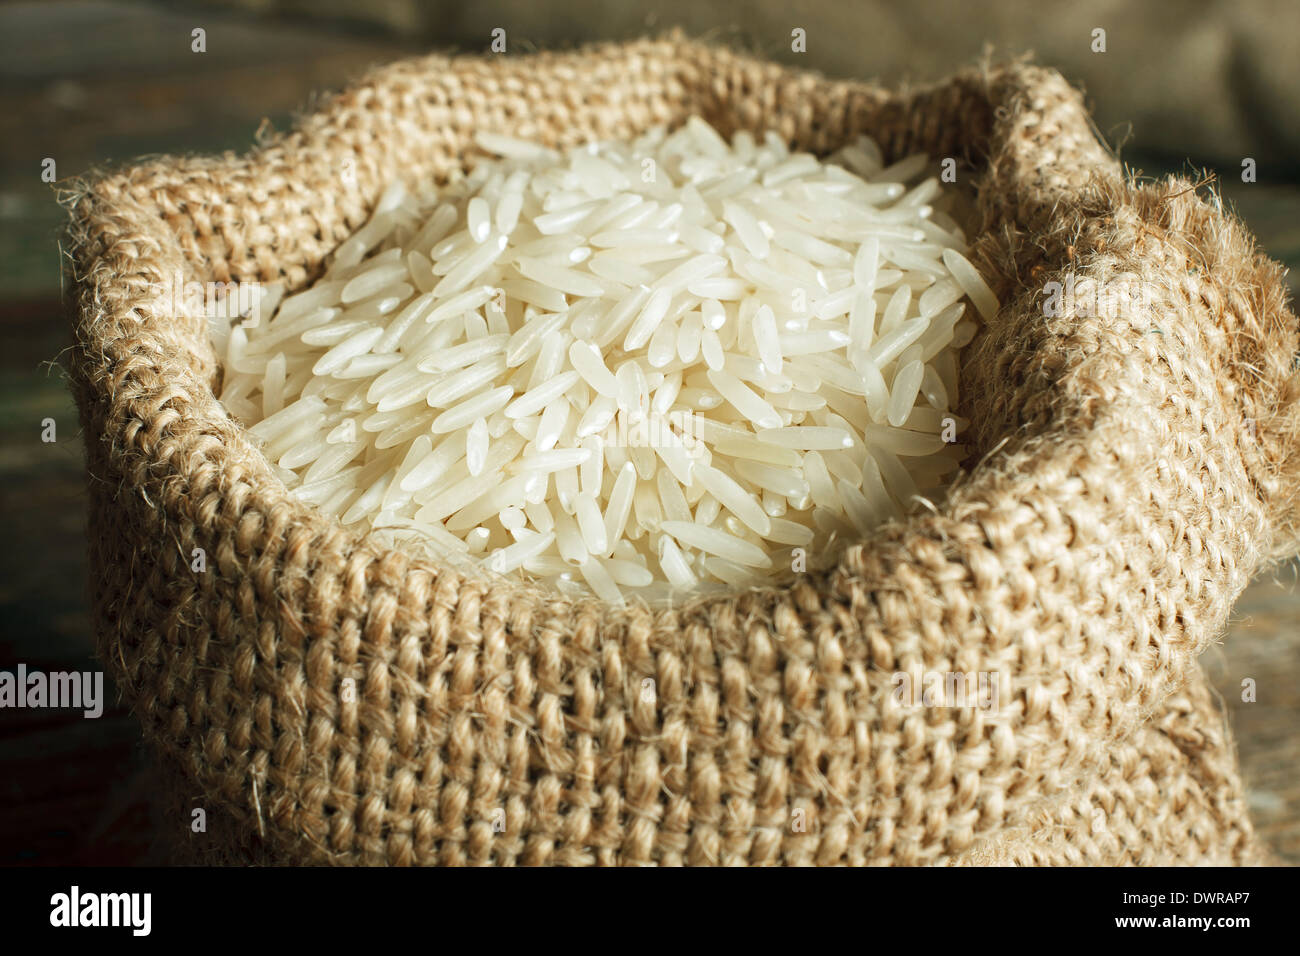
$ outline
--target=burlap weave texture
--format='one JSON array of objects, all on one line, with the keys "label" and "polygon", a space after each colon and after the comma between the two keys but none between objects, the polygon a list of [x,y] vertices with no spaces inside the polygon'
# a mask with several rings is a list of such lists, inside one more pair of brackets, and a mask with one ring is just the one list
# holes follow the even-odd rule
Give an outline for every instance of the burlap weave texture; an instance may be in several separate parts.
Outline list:
[{"label": "burlap weave texture", "polygon": [[[184,839],[199,859],[282,863],[737,864],[1252,862],[1262,859],[1245,812],[1229,737],[1197,663],[1251,575],[1296,549],[1296,318],[1288,311],[1278,267],[1258,255],[1243,228],[1184,181],[1133,182],[1096,140],[1079,94],[1051,70],[1024,64],[967,70],[936,86],[904,93],[807,74],[673,36],[556,55],[421,58],[380,69],[246,156],[166,158],[76,182],[69,190],[76,336],[71,372],[87,446],[94,612],[100,652],[188,802],[207,808],[215,824]],[[794,146],[824,153],[865,131],[893,158],[915,151],[956,159],[978,187],[981,225],[971,256],[1004,305],[964,354],[962,413],[972,419],[970,472],[945,501],[848,548],[834,569],[781,586],[664,610],[617,610],[472,578],[367,540],[293,499],[212,392],[221,372],[200,313],[174,309],[162,288],[177,271],[192,281],[311,281],[393,178],[442,178],[482,157],[472,138],[479,128],[564,146],[680,122],[698,113],[723,131],[775,129]],[[1009,692],[996,718],[971,708],[902,709],[890,696],[896,672],[1004,674]],[[1109,316],[1079,305],[1045,315],[1047,282],[1138,283],[1143,303]],[[206,572],[190,570],[194,548],[207,554]]]}]

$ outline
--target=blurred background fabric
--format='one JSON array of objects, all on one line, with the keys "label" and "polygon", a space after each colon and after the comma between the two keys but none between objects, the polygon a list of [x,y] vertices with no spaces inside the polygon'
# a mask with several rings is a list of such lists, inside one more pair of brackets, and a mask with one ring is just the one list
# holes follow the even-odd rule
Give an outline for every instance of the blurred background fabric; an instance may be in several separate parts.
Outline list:
[{"label": "blurred background fabric", "polygon": [[[505,30],[506,56],[672,29],[830,75],[899,85],[926,83],[988,55],[998,60],[1030,53],[1084,89],[1099,132],[1129,166],[1149,176],[1204,173],[1255,233],[1265,253],[1289,266],[1292,295],[1300,290],[1300,32],[1300,4],[1292,0],[1221,0],[968,3],[957,0],[813,0],[653,0],[643,4],[592,0],[175,0],[165,3],[70,0],[0,4],[0,320],[5,346],[0,368],[0,640],[0,670],[20,662],[49,669],[96,669],[89,632],[84,532],[84,481],[77,416],[56,359],[71,340],[61,302],[59,236],[64,219],[44,170],[58,180],[150,153],[193,153],[248,149],[259,130],[282,130],[323,91],[337,90],[375,64],[432,51],[487,52],[495,30]],[[0,863],[140,863],[164,860],[161,834],[189,822],[159,817],[135,721],[111,700],[98,721],[53,711],[0,711]],[[1282,858],[1300,863],[1300,593],[1293,563],[1248,588],[1224,642],[1203,658],[1231,716],[1256,827]],[[57,425],[57,442],[39,440],[46,419]],[[1255,160],[1256,182],[1242,182],[1242,162]],[[1242,701],[1242,681],[1258,684],[1256,701]],[[791,49],[794,30],[804,31],[805,51]],[[194,30],[203,30],[203,52],[195,52]]]},{"label": "blurred background fabric", "polygon": [[[1133,147],[1179,153],[1189,141],[1203,143],[1206,157],[1225,162],[1248,154],[1261,162],[1295,164],[1300,156],[1300,13],[1294,0],[1240,3],[1224,0],[1148,3],[1113,0],[1075,2],[1016,0],[975,4],[964,0],[861,0],[792,4],[784,0],[674,0],[640,3],[573,0],[560,4],[491,0],[429,2],[390,0],[361,4],[344,0],[228,0],[220,6],[266,15],[363,24],[394,34],[471,49],[482,47],[496,26],[537,47],[567,46],[598,39],[622,39],[677,25],[690,34],[734,42],[786,63],[808,66],[831,75],[891,82],[936,80],[991,46],[995,56],[1034,52],[1092,94],[1102,131],[1133,126]],[[796,27],[806,30],[807,53],[791,52],[790,33]],[[1106,29],[1107,52],[1092,52],[1092,29]]]}]

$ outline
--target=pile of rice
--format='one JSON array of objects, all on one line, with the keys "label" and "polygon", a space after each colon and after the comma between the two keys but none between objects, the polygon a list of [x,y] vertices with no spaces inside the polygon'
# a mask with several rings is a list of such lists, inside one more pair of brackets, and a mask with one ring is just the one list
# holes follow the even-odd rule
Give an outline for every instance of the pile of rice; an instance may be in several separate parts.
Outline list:
[{"label": "pile of rice", "polygon": [[670,135],[658,129],[629,144],[599,143],[558,153],[533,144],[484,134],[479,145],[498,156],[442,190],[388,188],[365,227],[341,244],[322,279],[291,297],[269,286],[251,316],[231,322],[212,312],[213,339],[226,362],[221,402],[246,424],[291,492],[348,524],[455,561],[620,603],[633,594],[651,600],[713,587],[737,588],[823,565],[844,545],[923,498],[939,494],[965,452],[954,440],[967,423],[957,417],[957,351],[975,334],[966,301],[987,319],[999,305],[963,253],[967,241],[924,155],[884,167],[877,146],[865,137],[826,160],[788,150],[778,137],[738,133],[730,145],[698,117]]}]

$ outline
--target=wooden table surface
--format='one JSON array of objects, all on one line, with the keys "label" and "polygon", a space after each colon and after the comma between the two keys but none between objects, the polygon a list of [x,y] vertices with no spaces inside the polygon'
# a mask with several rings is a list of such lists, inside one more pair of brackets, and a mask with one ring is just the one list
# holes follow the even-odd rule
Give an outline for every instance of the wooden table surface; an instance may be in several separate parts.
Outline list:
[{"label": "wooden table surface", "polygon": [[[338,87],[369,65],[414,51],[410,44],[379,37],[353,38],[282,23],[254,24],[228,16],[204,16],[209,54],[199,57],[189,51],[193,18],[106,4],[57,3],[0,9],[0,221],[0,318],[5,344],[0,366],[0,669],[20,663],[49,670],[96,669],[89,633],[82,450],[76,413],[56,359],[70,340],[61,314],[58,239],[63,218],[40,174],[43,159],[55,158],[59,178],[145,153],[244,149],[265,116],[281,130],[315,90]],[[158,834],[188,822],[161,818],[151,804],[153,782],[134,719],[114,702],[97,721],[54,710],[0,711],[0,863],[145,863],[165,860]],[[1300,595],[1294,563],[1250,585],[1223,641],[1204,656],[1231,719],[1257,827],[1281,858],[1300,863]],[[1240,183],[1235,170],[1225,169],[1223,193],[1253,228],[1267,253],[1294,266],[1300,262],[1300,191],[1294,183]],[[1180,160],[1125,157],[1151,175],[1178,170]],[[1239,688],[1246,676],[1258,681],[1257,701],[1244,703]],[[43,418],[57,422],[57,442],[40,441]]]}]

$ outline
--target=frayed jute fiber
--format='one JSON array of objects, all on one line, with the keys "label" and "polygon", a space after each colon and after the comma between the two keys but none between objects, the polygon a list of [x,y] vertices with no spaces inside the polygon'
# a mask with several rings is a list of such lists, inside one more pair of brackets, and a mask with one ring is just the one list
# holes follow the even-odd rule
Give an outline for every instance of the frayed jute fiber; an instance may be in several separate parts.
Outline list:
[{"label": "frayed jute fiber", "polygon": [[[561,54],[417,59],[385,67],[245,156],[160,159],[69,185],[76,336],[71,373],[87,446],[93,602],[99,650],[177,787],[178,810],[168,818],[192,858],[216,862],[371,864],[673,864],[1248,863],[1265,861],[1246,814],[1230,736],[1198,664],[1250,577],[1297,550],[1297,320],[1287,307],[1280,268],[1260,256],[1240,225],[1187,181],[1140,182],[1127,175],[1093,135],[1081,96],[1055,72],[1023,63],[971,69],[935,86],[903,92],[823,78],[674,36]],[[312,281],[333,248],[362,223],[389,179],[442,179],[482,158],[472,139],[482,129],[564,146],[680,123],[698,113],[725,133],[774,129],[796,148],[824,153],[865,132],[893,159],[916,151],[953,159],[977,187],[981,220],[971,256],[1003,303],[963,356],[961,412],[971,420],[969,470],[947,499],[852,545],[828,573],[668,609],[613,609],[466,574],[368,540],[289,495],[245,430],[213,397],[221,373],[200,309],[171,305],[168,281]],[[907,706],[895,697],[896,674],[997,674],[1004,688],[997,707]],[[1143,301],[1111,313],[1088,307],[1087,284],[1106,288],[1135,276]],[[1061,309],[1045,308],[1050,281],[1076,290]],[[209,826],[193,833],[190,809],[202,807]]]}]

